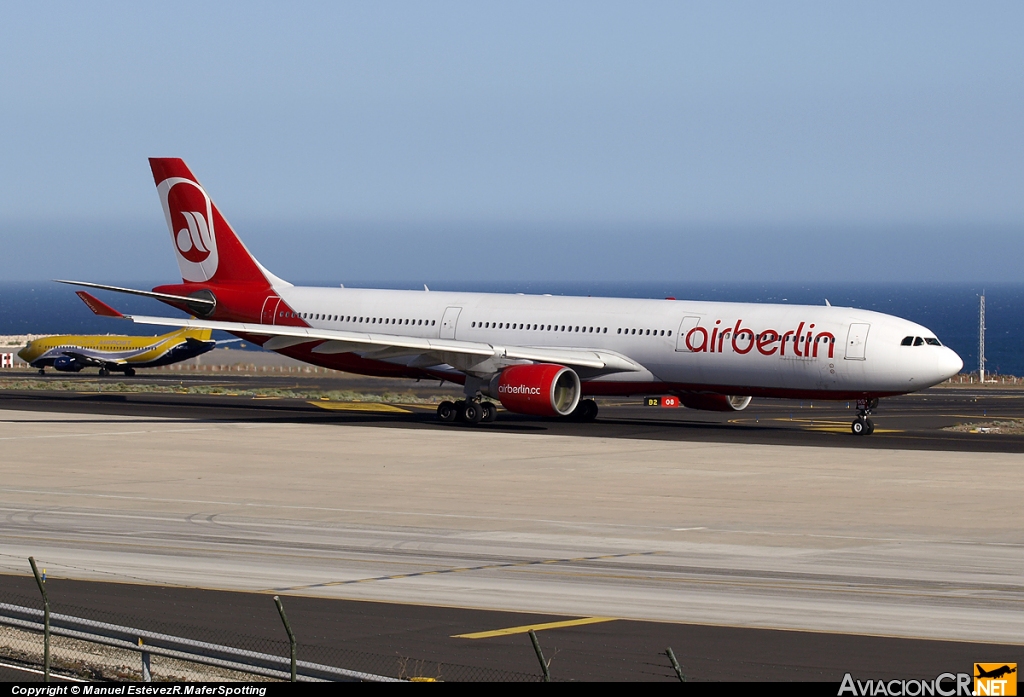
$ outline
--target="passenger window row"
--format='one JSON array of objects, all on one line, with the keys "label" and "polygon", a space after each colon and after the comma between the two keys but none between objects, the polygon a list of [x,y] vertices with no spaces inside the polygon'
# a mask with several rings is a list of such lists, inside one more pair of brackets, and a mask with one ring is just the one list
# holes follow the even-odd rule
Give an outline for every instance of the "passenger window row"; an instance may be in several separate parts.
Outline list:
[{"label": "passenger window row", "polygon": [[925,345],[940,346],[942,345],[937,338],[931,337],[926,337],[924,338],[920,337],[906,336],[901,342],[901,346],[918,346]]},{"label": "passenger window row", "polygon": [[334,315],[315,313],[298,313],[281,311],[278,317],[287,317],[316,320],[351,323],[362,323],[392,325],[429,326],[435,326],[437,320],[385,318],[358,316]]},{"label": "passenger window row", "polygon": [[[835,343],[835,338],[830,336],[818,336],[810,339],[805,335],[793,335],[792,340],[793,344],[806,342],[821,343]],[[781,335],[777,333],[768,332],[755,335],[754,340],[759,341],[764,337],[766,341],[773,342],[780,339]],[[724,333],[727,337],[732,333],[728,331]],[[788,344],[789,340],[787,337],[786,341]]]},{"label": "passenger window row", "polygon": [[672,331],[664,330],[638,329],[633,328],[619,328],[616,334],[639,335],[668,336],[672,335]]},{"label": "passenger window row", "polygon": [[479,322],[475,321],[471,323],[471,328],[496,329],[514,329],[534,331],[551,331],[566,332],[589,333],[608,333],[608,328],[595,327],[591,326],[553,325],[522,323],[488,322]]}]

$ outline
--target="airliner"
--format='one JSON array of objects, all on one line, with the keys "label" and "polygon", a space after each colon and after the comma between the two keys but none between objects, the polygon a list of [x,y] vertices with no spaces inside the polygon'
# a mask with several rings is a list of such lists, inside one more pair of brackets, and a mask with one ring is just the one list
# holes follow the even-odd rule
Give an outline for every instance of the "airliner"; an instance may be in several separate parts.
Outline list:
[{"label": "airliner", "polygon": [[[165,366],[195,357],[213,349],[218,342],[211,340],[211,330],[199,328],[184,328],[156,337],[109,335],[61,335],[45,337],[31,341],[18,354],[20,358],[43,374],[48,366],[57,371],[77,373],[88,367],[98,368],[101,377],[118,371],[126,376],[135,376],[136,369]],[[102,306],[109,313],[109,307],[84,291],[78,291],[79,296],[95,311]]]},{"label": "airliner", "polygon": [[496,419],[495,399],[510,413],[593,421],[599,412],[594,397],[662,394],[674,396],[690,409],[730,412],[746,409],[754,397],[856,401],[857,411],[851,433],[865,436],[875,430],[870,416],[881,398],[910,393],[940,383],[961,371],[963,361],[925,326],[886,314],[846,307],[532,295],[369,289],[300,287],[278,278],[254,258],[181,158],[152,158],[150,164],[183,282],[159,286],[148,291],[77,281],[60,281],[74,285],[151,297],[192,315],[188,318],[124,315],[95,299],[94,312],[146,324],[226,331],[268,349],[315,365],[365,375],[446,380],[463,385],[464,399],[440,404],[436,415],[442,422],[486,423]]}]

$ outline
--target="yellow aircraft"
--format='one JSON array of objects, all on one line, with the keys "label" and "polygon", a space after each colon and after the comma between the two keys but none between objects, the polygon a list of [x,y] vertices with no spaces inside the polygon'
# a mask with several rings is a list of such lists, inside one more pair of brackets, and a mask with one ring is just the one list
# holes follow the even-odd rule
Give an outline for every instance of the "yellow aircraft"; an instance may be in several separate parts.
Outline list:
[{"label": "yellow aircraft", "polygon": [[143,337],[112,335],[74,335],[52,336],[34,340],[18,353],[19,357],[44,374],[46,366],[65,372],[78,372],[87,367],[98,367],[100,376],[106,376],[113,372],[122,372],[127,376],[134,376],[137,368],[154,367],[176,363],[202,354],[214,348],[217,342],[211,340],[211,329],[182,329],[161,336]]},{"label": "yellow aircraft", "polygon": [[[133,377],[136,368],[154,367],[171,364],[192,358],[212,350],[219,343],[211,339],[211,329],[185,329],[154,337],[139,337],[116,335],[59,335],[32,340],[17,355],[44,375],[46,367],[52,367],[57,371],[77,373],[86,367],[98,367],[100,376],[109,375],[113,370]],[[79,291],[78,295],[97,315],[121,317],[120,313],[87,293]]]}]

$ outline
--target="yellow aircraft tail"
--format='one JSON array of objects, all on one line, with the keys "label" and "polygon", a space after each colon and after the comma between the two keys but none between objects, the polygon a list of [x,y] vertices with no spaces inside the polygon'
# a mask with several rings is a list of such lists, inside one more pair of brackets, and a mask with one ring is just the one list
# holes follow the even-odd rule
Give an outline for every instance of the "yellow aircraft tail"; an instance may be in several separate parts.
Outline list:
[{"label": "yellow aircraft tail", "polygon": [[182,328],[158,337],[160,339],[165,339],[174,337],[189,338],[201,341],[209,341],[213,331],[209,329],[191,328]]}]

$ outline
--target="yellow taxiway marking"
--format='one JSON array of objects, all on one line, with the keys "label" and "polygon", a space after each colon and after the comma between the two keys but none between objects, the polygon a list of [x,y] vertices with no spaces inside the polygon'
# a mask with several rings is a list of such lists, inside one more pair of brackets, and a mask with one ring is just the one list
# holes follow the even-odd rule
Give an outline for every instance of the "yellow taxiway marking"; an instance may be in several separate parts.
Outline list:
[{"label": "yellow taxiway marking", "polygon": [[588,617],[579,619],[526,625],[494,630],[455,635],[450,638],[481,639],[518,634],[525,634],[532,630],[537,631],[615,621],[618,618],[608,617]]},{"label": "yellow taxiway marking", "polygon": [[407,409],[387,404],[370,402],[336,402],[308,401],[308,403],[326,410],[367,412],[388,413],[400,413],[407,414],[412,412]]},{"label": "yellow taxiway marking", "polygon": [[[796,419],[782,418],[765,418],[765,422],[792,423],[801,425],[804,429],[819,432],[823,432],[846,433],[851,431],[850,422],[844,421],[836,421],[824,419],[794,418]],[[876,428],[874,433],[903,433],[905,430],[897,429],[886,429]],[[750,423],[750,418],[743,418],[741,419],[730,419],[729,423]]]},{"label": "yellow taxiway marking", "polygon": [[[843,433],[851,433],[851,428],[849,425],[845,424],[842,426],[813,425],[805,427],[805,430],[820,432]],[[887,429],[875,428],[874,433],[903,433],[903,430],[895,429]]]}]

